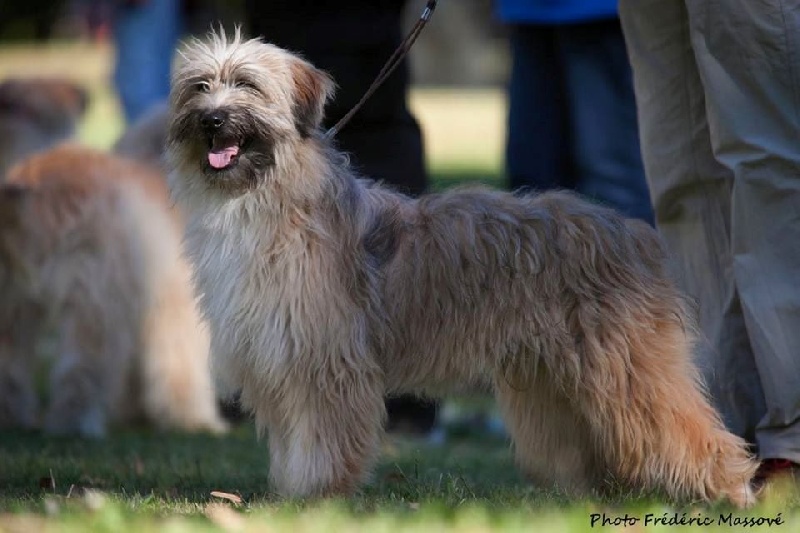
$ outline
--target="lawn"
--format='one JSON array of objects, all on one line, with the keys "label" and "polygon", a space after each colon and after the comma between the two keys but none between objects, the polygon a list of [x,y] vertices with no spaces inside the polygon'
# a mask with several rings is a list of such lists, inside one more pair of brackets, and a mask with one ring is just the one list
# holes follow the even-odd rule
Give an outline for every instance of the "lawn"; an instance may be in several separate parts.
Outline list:
[{"label": "lawn", "polygon": [[[155,433],[144,430],[118,432],[104,441],[43,437],[34,433],[10,432],[0,435],[0,530],[19,531],[196,531],[200,530],[305,531],[528,531],[577,532],[595,530],[618,531],[623,520],[639,519],[630,531],[655,531],[675,528],[643,527],[644,520],[665,517],[703,518],[714,523],[701,529],[709,531],[740,530],[724,521],[779,517],[784,524],[769,529],[793,531],[800,529],[800,500],[796,489],[775,488],[758,508],[748,513],[733,512],[724,506],[672,508],[645,497],[628,496],[616,501],[571,501],[551,488],[530,486],[515,470],[505,439],[477,434],[452,435],[442,443],[396,436],[387,436],[383,453],[371,484],[353,498],[328,501],[283,501],[270,491],[265,449],[256,440],[251,424],[245,422],[226,437]],[[603,516],[618,525],[601,526]]]},{"label": "lawn", "polygon": [[[506,439],[449,425],[445,442],[388,436],[372,482],[353,498],[330,501],[283,501],[269,490],[266,445],[257,442],[251,423],[244,423],[225,437],[156,433],[141,429],[116,432],[104,441],[44,437],[30,432],[0,432],[0,531],[190,531],[217,530],[319,532],[340,531],[542,531],[547,532],[620,531],[625,523],[630,531],[665,531],[685,528],[650,525],[654,518],[702,518],[711,524],[687,526],[686,530],[733,531],[744,529],[734,520],[780,517],[784,524],[760,529],[800,532],[800,496],[794,487],[775,487],[754,511],[733,514],[725,507],[668,507],[651,497],[630,495],[614,501],[571,501],[549,487],[534,487],[515,470]],[[434,190],[465,181],[483,181],[500,185],[505,105],[500,89],[464,91],[416,88],[409,101],[423,125]],[[93,101],[79,134],[81,141],[102,148],[110,146],[123,127],[108,83],[111,57],[109,48],[71,43],[61,43],[35,49],[27,46],[0,49],[0,79],[11,75],[66,76],[86,85]]]}]

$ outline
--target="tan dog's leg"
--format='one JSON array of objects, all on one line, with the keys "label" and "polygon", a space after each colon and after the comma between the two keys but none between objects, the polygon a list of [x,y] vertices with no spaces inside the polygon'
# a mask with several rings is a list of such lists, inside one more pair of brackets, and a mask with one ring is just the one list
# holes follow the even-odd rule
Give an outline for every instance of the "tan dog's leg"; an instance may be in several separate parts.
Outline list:
[{"label": "tan dog's leg", "polygon": [[50,405],[44,420],[44,431],[54,434],[77,434],[88,437],[102,437],[106,434],[108,417],[107,406],[111,391],[119,390],[123,381],[115,376],[126,375],[125,368],[116,368],[113,373],[106,370],[106,365],[115,365],[118,361],[108,361],[108,334],[101,319],[88,320],[80,317],[79,312],[64,317],[60,326],[58,352],[50,377]]},{"label": "tan dog's leg", "polygon": [[283,384],[284,395],[277,406],[270,401],[255,405],[256,421],[262,431],[266,429],[269,434],[271,480],[280,494],[293,497],[328,496],[352,493],[364,479],[377,453],[383,426],[384,410],[382,381],[376,376],[360,372],[351,372],[345,375],[331,376],[330,382],[323,384],[312,377]]},{"label": "tan dog's leg", "polygon": [[606,332],[586,337],[582,361],[591,363],[577,382],[576,398],[594,430],[609,466],[620,479],[633,485],[664,489],[675,499],[702,498],[710,501],[727,498],[740,507],[753,502],[749,482],[756,465],[747,452],[744,441],[728,432],[704,395],[691,362],[691,344],[677,317],[647,320],[639,316],[639,322],[627,324],[623,334]]}]

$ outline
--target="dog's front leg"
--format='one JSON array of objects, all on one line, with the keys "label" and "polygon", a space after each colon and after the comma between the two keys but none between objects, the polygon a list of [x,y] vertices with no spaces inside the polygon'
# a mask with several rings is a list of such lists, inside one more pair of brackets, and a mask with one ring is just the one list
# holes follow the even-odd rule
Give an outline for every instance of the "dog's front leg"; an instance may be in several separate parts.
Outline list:
[{"label": "dog's front leg", "polygon": [[8,328],[13,331],[0,330],[0,430],[12,427],[35,428],[39,409],[39,402],[34,381],[34,369],[31,364],[35,359],[35,335],[21,335],[12,328]]},{"label": "dog's front leg", "polygon": [[347,494],[355,490],[367,475],[377,453],[385,414],[383,399],[384,390],[382,374],[372,365],[361,369],[351,361],[340,360],[326,363],[323,367],[308,368],[299,375],[295,374],[284,382],[279,412],[274,411],[268,424],[271,465],[271,480],[280,494],[291,497],[311,497]]}]

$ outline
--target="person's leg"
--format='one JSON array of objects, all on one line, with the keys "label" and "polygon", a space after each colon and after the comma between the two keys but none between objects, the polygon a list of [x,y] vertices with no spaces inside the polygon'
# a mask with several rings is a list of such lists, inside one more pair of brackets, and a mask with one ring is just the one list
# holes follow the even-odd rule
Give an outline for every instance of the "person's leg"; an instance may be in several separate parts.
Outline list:
[{"label": "person's leg", "polygon": [[[381,181],[404,193],[416,196],[426,191],[428,182],[422,133],[419,124],[408,109],[406,100],[410,85],[410,72],[406,59],[401,64],[346,125],[337,133],[336,142],[339,148],[351,154],[354,168],[368,177]],[[354,46],[352,50],[333,54],[313,51],[306,56],[313,62],[332,73],[340,86],[341,101],[331,106],[325,120],[325,127],[332,127],[361,98],[399,42],[391,42],[371,45],[366,51]]]},{"label": "person's leg", "polygon": [[717,160],[733,174],[731,231],[732,237],[733,271],[766,402],[766,413],[757,424],[756,437],[761,458],[780,458],[800,462],[800,268],[800,95],[800,0],[773,2],[746,0],[688,0],[692,41],[706,92],[706,104],[714,153]]},{"label": "person's leg", "polygon": [[689,38],[689,22],[684,0],[620,0],[620,15],[633,71],[640,127],[641,149],[658,228],[668,245],[681,286],[699,305],[699,326],[708,343],[699,347],[698,360],[715,403],[731,431],[753,441],[755,425],[764,412],[764,400],[734,283],[730,234],[732,173],[715,159],[711,147],[704,92]]},{"label": "person's leg", "polygon": [[116,61],[114,75],[114,81],[119,95],[126,120],[130,123],[134,122],[154,104],[165,101],[169,94],[170,73],[173,54],[179,38],[181,25],[179,0],[149,0],[142,2],[124,2],[114,11],[113,26],[113,34],[116,47]]},{"label": "person's leg", "polygon": [[556,47],[555,30],[548,26],[520,25],[512,28],[510,40],[512,56],[512,66],[508,89],[509,108],[508,113],[508,136],[506,146],[506,169],[510,188],[514,190],[525,188],[536,190],[545,190],[555,188],[572,188],[574,184],[569,148],[569,138],[560,51]]},{"label": "person's leg", "polygon": [[635,100],[631,70],[619,21],[615,18],[588,23],[565,25],[558,30],[558,38],[565,57],[565,72],[573,143],[572,150],[576,164],[576,188],[580,193],[615,208],[627,216],[638,218],[653,225],[653,214],[640,151]]},{"label": "person's leg", "polygon": [[[324,126],[331,127],[359,101],[402,40],[402,15],[403,1],[379,1],[371,5],[363,0],[350,0],[322,6],[311,0],[264,2],[248,0],[246,4],[251,34],[264,36],[267,41],[300,53],[317,67],[329,73],[337,84],[335,97],[326,108]],[[337,135],[335,141],[341,150],[350,154],[353,167],[366,176],[386,183],[408,194],[417,195],[426,190],[428,183],[421,129],[406,105],[411,76],[406,58]]]}]

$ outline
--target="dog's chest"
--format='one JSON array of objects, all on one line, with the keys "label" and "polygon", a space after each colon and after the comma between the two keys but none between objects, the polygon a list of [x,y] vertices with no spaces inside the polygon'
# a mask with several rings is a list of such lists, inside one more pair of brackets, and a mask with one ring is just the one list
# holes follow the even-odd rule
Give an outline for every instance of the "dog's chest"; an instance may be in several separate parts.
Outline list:
[{"label": "dog's chest", "polygon": [[243,357],[267,358],[274,364],[288,357],[296,344],[298,325],[304,322],[297,315],[303,313],[302,296],[307,286],[310,259],[302,233],[280,234],[268,226],[254,227],[245,226],[226,231],[200,228],[190,234],[189,244],[197,270],[196,277],[204,312],[209,320],[216,345]]}]

